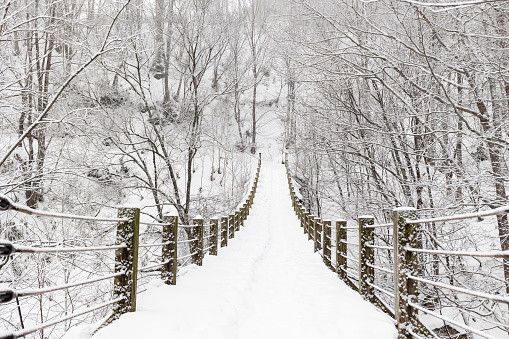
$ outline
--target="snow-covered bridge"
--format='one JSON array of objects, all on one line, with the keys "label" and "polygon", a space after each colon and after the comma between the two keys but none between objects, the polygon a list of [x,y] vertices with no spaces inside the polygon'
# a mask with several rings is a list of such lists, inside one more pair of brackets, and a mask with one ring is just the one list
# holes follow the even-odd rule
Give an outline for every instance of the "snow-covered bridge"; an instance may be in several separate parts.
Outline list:
[{"label": "snow-covered bridge", "polygon": [[[37,247],[16,245],[4,240],[0,242],[1,267],[16,253],[56,253],[117,250],[116,260],[124,260],[122,253],[132,247],[163,247],[161,263],[138,268],[136,254],[128,260],[132,268],[115,264],[117,272],[85,281],[32,289],[0,288],[0,303],[13,305],[17,297],[35,296],[114,278],[127,277],[125,283],[115,280],[114,299],[102,304],[94,299],[95,305],[17,331],[0,333],[0,339],[20,338],[113,304],[116,315],[90,325],[72,326],[65,335],[65,339],[163,337],[190,338],[315,338],[425,338],[438,336],[420,321],[437,319],[484,338],[496,338],[491,334],[470,326],[467,321],[460,322],[450,316],[425,308],[419,301],[419,284],[431,285],[441,289],[470,295],[478,299],[509,304],[507,296],[476,291],[434,281],[418,275],[418,254],[497,258],[507,258],[507,251],[441,251],[421,248],[416,242],[419,224],[499,215],[507,213],[509,206],[482,212],[429,219],[416,219],[413,209],[395,209],[393,223],[375,225],[373,216],[358,217],[358,226],[348,225],[346,221],[336,221],[333,228],[330,222],[313,217],[297,199],[288,167],[272,161],[265,161],[261,173],[259,160],[257,173],[247,201],[236,214],[221,218],[220,231],[218,219],[212,219],[209,225],[203,225],[203,219],[196,219],[197,225],[178,225],[199,230],[198,239],[177,239],[177,216],[174,224],[161,224],[170,235],[163,236],[163,243],[131,245],[122,241],[113,246],[93,247]],[[33,210],[15,203],[5,197],[0,197],[0,208],[42,216],[74,219],[79,218],[118,223],[117,236],[123,225],[132,222],[132,218],[93,218]],[[153,280],[145,290],[136,292],[136,272],[161,267],[162,280]],[[381,245],[375,238],[375,230],[386,231],[394,244]],[[182,243],[191,244],[189,253],[179,258],[173,245]],[[380,262],[380,251],[389,253],[393,261]],[[182,266],[183,257],[191,259],[199,265]],[[236,237],[218,251],[219,233],[223,246],[229,237]],[[204,226],[213,227],[208,236],[204,236]],[[177,258],[181,264],[176,285]],[[128,231],[130,237],[138,239],[137,232]],[[203,256],[206,250],[218,255]],[[22,322],[19,303],[17,308]],[[138,220],[139,224],[152,225]]]},{"label": "snow-covered bridge", "polygon": [[[245,225],[228,246],[220,250],[218,256],[206,256],[203,267],[190,266],[180,273],[177,285],[152,284],[149,289],[138,297],[137,312],[122,315],[120,319],[98,331],[92,338],[258,338],[395,338],[397,333],[392,319],[361,298],[359,294],[348,287],[331,271],[324,265],[319,254],[313,252],[313,245],[302,232],[297,218],[293,212],[287,186],[284,165],[264,161],[255,204]],[[86,338],[87,327],[79,327],[69,332],[67,337]]]}]

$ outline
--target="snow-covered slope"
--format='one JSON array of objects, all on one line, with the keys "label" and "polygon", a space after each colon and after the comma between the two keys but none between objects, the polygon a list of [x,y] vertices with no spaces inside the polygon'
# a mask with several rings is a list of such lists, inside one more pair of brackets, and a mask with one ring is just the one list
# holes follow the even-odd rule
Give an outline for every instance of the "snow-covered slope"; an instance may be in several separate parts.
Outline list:
[{"label": "snow-covered slope", "polygon": [[391,319],[377,310],[348,287],[324,266],[319,255],[313,252],[312,245],[303,234],[293,213],[286,183],[284,166],[278,161],[264,161],[254,206],[246,224],[226,248],[221,248],[217,257],[207,256],[202,267],[189,267],[178,279],[176,286],[168,286],[153,280],[148,290],[139,296],[137,312],[123,315],[120,319],[99,331],[93,339],[125,338],[276,338],[380,338],[396,338],[397,334]]}]

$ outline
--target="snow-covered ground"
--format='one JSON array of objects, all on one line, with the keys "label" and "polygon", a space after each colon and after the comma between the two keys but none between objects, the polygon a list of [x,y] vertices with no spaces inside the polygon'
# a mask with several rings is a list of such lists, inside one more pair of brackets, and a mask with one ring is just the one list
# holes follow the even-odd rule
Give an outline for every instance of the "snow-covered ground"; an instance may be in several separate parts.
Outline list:
[{"label": "snow-covered ground", "polygon": [[[379,338],[396,338],[397,334],[391,319],[376,309],[348,287],[333,273],[326,268],[318,254],[313,253],[312,245],[304,235],[292,210],[286,182],[284,166],[276,159],[263,162],[255,203],[246,224],[226,248],[220,248],[218,257],[206,256],[202,267],[191,266],[185,268],[178,278],[176,286],[167,286],[158,281],[151,282],[148,290],[140,295],[136,312],[123,315],[120,319],[97,332],[93,339],[128,338],[286,338]],[[71,330],[66,337],[83,338],[77,327],[75,333]]]}]

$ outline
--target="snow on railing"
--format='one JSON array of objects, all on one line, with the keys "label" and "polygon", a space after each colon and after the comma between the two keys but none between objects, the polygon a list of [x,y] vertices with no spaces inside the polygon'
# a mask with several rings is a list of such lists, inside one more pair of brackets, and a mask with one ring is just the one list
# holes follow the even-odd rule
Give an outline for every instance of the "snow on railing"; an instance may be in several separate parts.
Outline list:
[{"label": "snow on railing", "polygon": [[[234,238],[236,232],[240,230],[248,216],[253,203],[257,188],[261,166],[260,158],[252,187],[245,203],[235,212],[224,217],[211,219],[206,225],[201,217],[194,218],[192,224],[179,224],[179,216],[165,216],[161,222],[150,222],[140,221],[140,208],[124,207],[119,208],[117,218],[94,217],[37,210],[14,202],[5,195],[0,195],[0,211],[14,211],[34,216],[100,222],[117,222],[116,237],[116,245],[104,246],[76,247],[51,246],[39,247],[16,244],[6,240],[0,240],[0,270],[16,254],[70,253],[115,250],[115,273],[82,281],[36,289],[26,289],[4,288],[0,289],[0,304],[5,304],[22,297],[33,296],[90,284],[114,278],[113,300],[79,311],[56,320],[45,322],[34,327],[17,331],[0,333],[0,339],[11,339],[20,338],[82,315],[113,305],[113,315],[105,322],[108,323],[117,318],[123,313],[136,311],[136,305],[138,272],[160,272],[162,280],[167,284],[172,285],[176,284],[177,270],[189,262],[201,266],[205,254],[217,255],[218,247],[227,246],[228,240]],[[155,226],[162,227],[162,242],[139,244],[139,225]],[[138,268],[138,249],[161,247],[161,262],[149,264]],[[177,252],[181,245],[189,249],[189,254],[178,257]],[[181,233],[186,233],[189,239],[178,239]],[[179,233],[179,227],[185,231]]]},{"label": "snow on railing", "polygon": [[83,252],[104,251],[109,250],[124,249],[127,247],[125,244],[106,246],[75,247],[40,247],[26,246],[15,244],[9,241],[4,240],[0,240],[0,255],[5,256],[9,256],[15,253],[33,253],[31,254],[40,253],[64,253]]},{"label": "snow on railing", "polygon": [[[348,226],[345,220],[336,221],[335,228],[336,237],[335,248],[335,265],[329,264],[332,257],[329,246],[323,248],[320,254],[329,268],[338,274],[341,279],[358,292],[366,299],[394,318],[401,338],[434,338],[438,336],[421,323],[417,310],[449,324],[484,338],[494,338],[492,335],[465,323],[461,323],[448,316],[431,311],[418,304],[419,284],[432,286],[441,291],[447,290],[477,298],[509,305],[509,296],[482,292],[463,287],[443,283],[417,276],[419,269],[419,255],[477,257],[502,259],[501,266],[509,266],[509,251],[458,251],[425,249],[419,248],[418,238],[421,224],[453,221],[493,216],[499,216],[509,214],[509,204],[492,210],[441,217],[421,219],[416,219],[416,210],[411,208],[399,208],[393,211],[393,223],[374,224],[374,216],[359,216],[357,226]],[[320,250],[321,239],[326,240],[330,223],[321,220],[305,209],[295,192],[288,164],[285,161],[289,189],[293,208],[300,221],[304,232],[314,244],[315,253]],[[378,228],[392,230],[392,234],[384,234],[392,238],[393,245],[375,244],[375,232]],[[393,290],[391,291],[375,283],[376,271],[393,278]],[[382,251],[386,256],[390,254],[391,267],[383,267],[375,263],[376,251]],[[492,325],[509,330],[509,325],[498,322],[487,321]],[[358,242],[346,241],[350,238],[347,232],[353,233]],[[384,300],[388,297],[394,306],[388,306]],[[381,292],[385,298],[379,297],[375,292]],[[354,258],[351,254],[359,254],[358,258]],[[321,224],[326,229],[323,235]],[[505,281],[505,287],[509,286],[509,281]]]},{"label": "snow on railing", "polygon": [[4,195],[0,195],[0,211],[8,211],[10,210],[20,212],[25,214],[38,216],[45,217],[50,217],[64,219],[68,219],[88,221],[107,222],[124,222],[129,220],[123,218],[108,218],[88,216],[77,215],[73,214],[69,214],[54,212],[50,212],[33,209],[27,206],[22,205],[14,202],[11,199]]}]

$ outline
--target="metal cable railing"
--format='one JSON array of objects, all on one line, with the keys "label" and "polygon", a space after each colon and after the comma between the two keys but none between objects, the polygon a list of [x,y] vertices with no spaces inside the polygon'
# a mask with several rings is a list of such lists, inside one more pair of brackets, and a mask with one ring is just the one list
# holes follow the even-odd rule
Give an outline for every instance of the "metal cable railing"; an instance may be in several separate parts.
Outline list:
[{"label": "metal cable railing", "polygon": [[497,339],[497,338],[481,331],[474,328],[466,325],[454,320],[437,313],[429,310],[419,305],[412,302],[408,302],[409,306],[413,307],[413,308],[425,313],[429,315],[442,320],[448,323],[449,323],[466,330],[470,332],[478,335],[484,338],[491,339]]},{"label": "metal cable railing", "polygon": [[85,281],[49,287],[37,289],[26,289],[22,290],[4,289],[0,289],[0,303],[6,303],[18,297],[34,296],[52,292],[90,284],[97,282],[106,280],[114,278],[125,274],[125,272],[119,272],[112,274],[96,278],[90,279]]},{"label": "metal cable railing", "polygon": [[472,290],[451,285],[433,281],[410,275],[408,275],[408,278],[413,280],[431,285],[442,288],[470,295],[481,298],[504,303],[509,304],[509,297],[507,296],[494,295],[492,294],[481,292],[477,292]]},{"label": "metal cable railing", "polygon": [[370,225],[363,226],[366,228],[374,228],[372,229],[379,228],[389,228],[393,227],[393,223],[388,223],[384,224]]},{"label": "metal cable railing", "polygon": [[149,222],[139,221],[140,226],[141,225],[156,226],[171,226],[171,224],[165,223],[153,222]]},{"label": "metal cable railing", "polygon": [[[140,209],[125,207],[119,208],[119,217],[115,218],[48,212],[30,208],[14,202],[6,196],[0,194],[0,211],[13,211],[35,216],[96,222],[110,222],[117,223],[117,234],[116,245],[104,246],[63,246],[58,243],[47,246],[27,246],[0,239],[0,268],[7,264],[10,259],[17,258],[14,254],[55,254],[54,258],[61,258],[61,253],[91,253],[102,251],[115,250],[115,267],[122,268],[122,272],[117,272],[76,282],[35,289],[23,289],[5,288],[0,290],[0,303],[17,306],[12,301],[20,297],[37,296],[52,292],[86,285],[115,278],[114,298],[109,301],[55,320],[48,321],[33,327],[0,335],[0,339],[7,338],[19,338],[82,315],[116,304],[114,311],[119,314],[135,310],[136,295],[141,291],[132,282],[138,280],[137,272],[146,273],[148,277],[153,272],[158,272],[167,284],[175,284],[177,271],[191,260],[201,265],[204,254],[217,255],[220,239],[222,245],[237,232],[249,214],[257,188],[261,164],[259,159],[258,166],[252,188],[245,203],[238,210],[226,217],[225,225],[222,218],[219,226],[219,218],[203,224],[202,218],[194,219],[194,225],[178,225],[178,217],[168,216],[154,222],[139,221]],[[166,227],[162,233],[163,240],[139,244],[139,225]],[[137,268],[138,254],[134,255],[141,248],[146,248],[143,261],[148,257],[151,263]],[[178,228],[190,228],[194,238],[178,240]],[[154,248],[161,248],[161,262],[153,264]],[[192,253],[178,257],[177,250],[188,247]],[[88,274],[93,274],[92,270],[81,269]],[[20,323],[23,321],[20,310]],[[140,287],[147,284],[140,282]],[[222,229],[226,224],[226,230]]]},{"label": "metal cable railing", "polygon": [[172,242],[164,242],[162,243],[146,244],[139,244],[138,247],[143,248],[159,247],[167,245],[171,243]]},{"label": "metal cable railing", "polygon": [[[486,338],[493,338],[492,334],[484,332],[494,328],[507,332],[509,326],[499,319],[507,319],[507,308],[498,308],[498,316],[494,316],[494,322],[487,317],[495,313],[495,306],[489,308],[488,313],[478,313],[474,307],[480,307],[479,300],[485,300],[491,303],[509,304],[509,296],[504,293],[509,281],[500,278],[509,264],[509,251],[505,250],[483,251],[447,250],[440,245],[436,237],[425,230],[422,234],[432,237],[428,242],[416,236],[404,232],[421,231],[416,225],[440,223],[492,216],[503,216],[509,214],[509,205],[486,211],[449,216],[419,219],[415,217],[415,210],[403,208],[394,210],[395,222],[379,224],[374,224],[374,217],[364,216],[359,218],[359,226],[349,226],[346,221],[336,221],[336,262],[333,268],[342,279],[359,281],[359,286],[351,286],[359,289],[360,293],[384,311],[394,317],[400,336],[422,338],[439,338],[436,334],[428,329],[415,316],[417,310],[434,318],[435,313],[410,300],[419,294],[419,289],[427,285],[434,289],[421,291],[440,291],[441,297],[437,294],[430,298],[441,298],[438,307],[454,307],[465,317],[471,317],[484,320],[486,327],[481,320],[473,327],[442,315],[438,319],[476,335]],[[316,243],[320,241],[314,238],[315,227],[320,224],[296,197],[289,169],[287,168],[288,185],[294,209],[308,238]],[[459,269],[448,271],[441,275],[433,275],[434,270],[443,270],[456,263],[437,261],[438,255],[449,258],[460,257],[472,257],[479,263],[479,268],[484,266],[480,259],[484,258],[489,265],[486,273],[474,271],[470,273],[463,266]],[[478,274],[486,279],[492,279],[490,292],[481,292],[464,285],[474,286],[470,274]],[[419,276],[411,272],[427,273],[424,265],[429,265],[431,279]],[[411,324],[401,322],[400,314],[412,315]],[[359,263],[359,271],[354,273],[348,263]],[[424,244],[432,244],[442,249],[430,249],[420,248]],[[352,240],[356,232],[358,232],[358,243]],[[393,311],[384,301],[392,301]],[[448,278],[449,284],[437,280]],[[463,294],[471,299],[462,296],[458,298],[454,294]],[[398,239],[398,243],[392,245],[393,239]],[[452,285],[452,281],[458,282],[459,286]],[[330,250],[330,246],[325,245],[324,249]],[[451,274],[460,275],[451,279]],[[330,239],[327,235],[323,235],[323,239]],[[461,281],[462,275],[467,280]],[[353,252],[350,247],[356,247]],[[428,258],[429,262],[422,262]],[[327,257],[324,251],[322,256]]]},{"label": "metal cable railing", "polygon": [[29,207],[13,202],[11,199],[4,195],[0,195],[0,211],[6,211],[10,210],[24,213],[24,214],[40,216],[45,217],[50,217],[64,219],[82,220],[87,221],[110,222],[125,222],[130,219],[124,218],[108,218],[87,216],[54,212],[50,212],[33,209]]},{"label": "metal cable railing", "polygon": [[0,339],[15,339],[24,337],[28,335],[39,331],[46,328],[54,326],[58,324],[72,319],[95,311],[106,307],[122,301],[126,297],[120,297],[87,309],[82,311],[78,311],[71,314],[63,317],[56,320],[46,322],[36,326],[25,329],[4,334],[0,333]]},{"label": "metal cable railing", "polygon": [[11,255],[15,253],[62,253],[83,252],[104,251],[109,250],[124,249],[127,247],[125,244],[117,245],[102,246],[80,247],[36,247],[19,245],[5,240],[0,240],[0,256],[7,256]]},{"label": "metal cable railing", "polygon": [[417,253],[422,253],[439,255],[460,256],[478,257],[499,258],[509,258],[509,251],[493,251],[485,252],[463,251],[451,251],[437,250],[423,249],[413,248],[407,246],[403,248],[407,251]]},{"label": "metal cable railing", "polygon": [[167,261],[150,265],[148,265],[138,268],[138,271],[143,272],[147,272],[153,270],[154,268],[158,268],[168,264],[170,262],[169,260]]},{"label": "metal cable railing", "polygon": [[186,244],[196,242],[200,239],[197,238],[195,238],[191,239],[179,240],[178,239],[177,244]]}]

